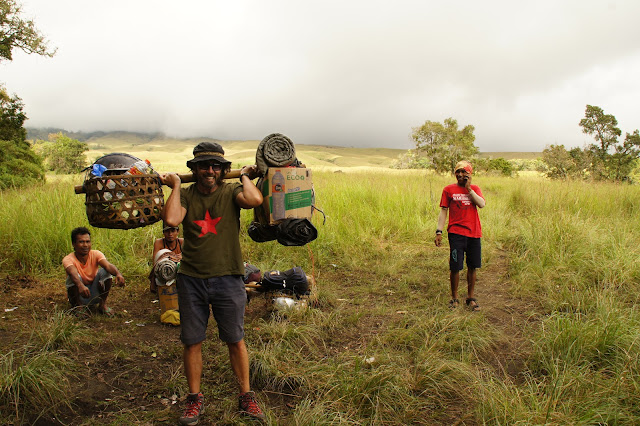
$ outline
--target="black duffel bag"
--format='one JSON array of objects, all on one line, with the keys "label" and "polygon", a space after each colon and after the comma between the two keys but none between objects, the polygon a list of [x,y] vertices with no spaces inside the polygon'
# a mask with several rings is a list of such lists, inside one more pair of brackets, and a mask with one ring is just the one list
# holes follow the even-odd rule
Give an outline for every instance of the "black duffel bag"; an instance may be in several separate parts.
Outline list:
[{"label": "black duffel bag", "polygon": [[268,271],[264,273],[261,284],[267,291],[291,291],[297,295],[303,295],[308,294],[309,288],[307,277],[301,267],[295,267],[286,271],[277,271],[279,270]]},{"label": "black duffel bag", "polygon": [[316,229],[312,223],[307,218],[288,218],[281,222],[277,227],[277,240],[281,245],[288,246],[302,246],[316,239],[318,234]]}]

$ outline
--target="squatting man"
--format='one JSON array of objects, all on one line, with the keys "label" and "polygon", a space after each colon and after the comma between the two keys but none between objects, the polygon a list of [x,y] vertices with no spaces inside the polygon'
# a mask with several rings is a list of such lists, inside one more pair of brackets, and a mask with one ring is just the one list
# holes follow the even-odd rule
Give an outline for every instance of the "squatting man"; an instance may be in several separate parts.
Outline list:
[{"label": "squatting man", "polygon": [[124,285],[125,279],[116,266],[110,263],[102,252],[92,249],[91,235],[89,230],[85,227],[77,227],[71,231],[71,240],[74,251],[63,258],[62,263],[67,275],[66,285],[69,302],[72,308],[97,306],[97,311],[108,316],[112,316],[113,312],[107,305],[107,300],[114,276],[118,285]]}]

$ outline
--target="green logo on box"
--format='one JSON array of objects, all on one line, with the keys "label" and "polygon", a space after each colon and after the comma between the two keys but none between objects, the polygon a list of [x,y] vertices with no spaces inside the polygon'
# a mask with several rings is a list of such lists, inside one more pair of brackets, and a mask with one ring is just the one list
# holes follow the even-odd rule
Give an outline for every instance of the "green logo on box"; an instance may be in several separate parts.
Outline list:
[{"label": "green logo on box", "polygon": [[292,193],[285,193],[285,206],[286,210],[292,210],[305,207],[310,207],[312,204],[312,196],[313,198],[312,190],[306,190]]}]

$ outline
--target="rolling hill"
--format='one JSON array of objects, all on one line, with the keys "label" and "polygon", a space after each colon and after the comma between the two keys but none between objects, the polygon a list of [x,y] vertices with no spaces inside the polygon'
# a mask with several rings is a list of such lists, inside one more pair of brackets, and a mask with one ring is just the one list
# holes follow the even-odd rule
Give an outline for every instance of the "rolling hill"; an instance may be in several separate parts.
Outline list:
[{"label": "rolling hill", "polygon": [[[192,149],[199,141],[218,141],[224,147],[227,158],[233,161],[235,165],[254,164],[255,152],[260,140],[219,140],[205,137],[191,138],[172,138],[160,133],[142,133],[118,131],[112,132],[71,132],[55,128],[36,129],[30,128],[28,132],[28,139],[48,139],[48,134],[62,132],[75,139],[86,142],[90,148],[87,157],[91,162],[103,155],[114,152],[125,152],[138,157],[148,159],[154,164],[160,164],[174,171],[181,172],[186,171],[186,161],[192,157]],[[322,168],[333,170],[358,167],[365,168],[387,168],[401,155],[408,151],[404,149],[382,148],[362,148],[296,144],[298,158],[309,167]],[[484,158],[529,159],[540,157],[541,153],[531,152],[489,152],[479,154]]]}]

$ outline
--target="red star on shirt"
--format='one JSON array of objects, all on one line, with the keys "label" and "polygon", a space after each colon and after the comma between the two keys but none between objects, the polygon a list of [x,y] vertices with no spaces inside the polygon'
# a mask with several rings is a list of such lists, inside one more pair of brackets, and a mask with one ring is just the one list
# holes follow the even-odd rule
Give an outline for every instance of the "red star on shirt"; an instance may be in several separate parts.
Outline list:
[{"label": "red star on shirt", "polygon": [[204,220],[195,220],[194,223],[201,227],[201,233],[198,237],[202,237],[208,233],[211,232],[217,235],[217,232],[215,227],[217,223],[222,219],[219,217],[212,219],[208,210],[207,209]]}]

